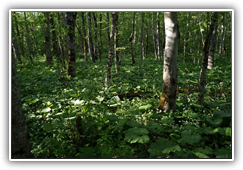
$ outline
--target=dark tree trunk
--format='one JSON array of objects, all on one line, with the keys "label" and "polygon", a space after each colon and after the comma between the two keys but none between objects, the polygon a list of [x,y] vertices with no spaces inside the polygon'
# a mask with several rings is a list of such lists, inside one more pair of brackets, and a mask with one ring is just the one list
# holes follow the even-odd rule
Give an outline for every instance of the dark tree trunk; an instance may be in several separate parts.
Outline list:
[{"label": "dark tree trunk", "polygon": [[214,17],[217,17],[215,18],[216,20],[216,22],[211,24],[215,24],[213,26],[213,31],[212,36],[210,42],[209,50],[208,63],[208,67],[206,68],[211,69],[213,69],[214,65],[214,56],[216,45],[217,37],[216,39],[217,32],[217,28],[218,24],[217,23],[218,17],[218,13],[216,12]]},{"label": "dark tree trunk", "polygon": [[94,25],[94,41],[95,41],[93,45],[94,51],[94,56],[96,61],[98,59],[97,55],[98,51],[98,47],[97,42],[98,44],[98,39],[97,34],[98,36],[97,25],[97,20],[94,12],[92,12],[93,19]]},{"label": "dark tree trunk", "polygon": [[99,33],[100,37],[99,44],[99,59],[101,62],[102,48],[102,13],[100,13],[100,23],[99,27],[100,25]]},{"label": "dark tree trunk", "polygon": [[13,23],[12,26],[12,46],[15,56],[20,64],[22,63],[22,62],[19,51],[18,45],[16,40],[16,36],[17,37],[15,33]]},{"label": "dark tree trunk", "polygon": [[144,14],[142,11],[141,16],[142,23],[141,30],[141,37],[140,50],[141,54],[139,68],[142,69],[142,63],[144,56],[144,45],[142,44],[144,44],[143,40],[144,42],[143,37],[143,32],[144,18]]},{"label": "dark tree trunk", "polygon": [[212,14],[210,28],[208,31],[206,38],[203,45],[203,52],[202,67],[200,73],[199,83],[199,87],[200,91],[199,90],[198,98],[197,102],[202,105],[203,105],[204,100],[204,96],[206,81],[206,73],[208,61],[208,57],[209,51],[210,42],[214,28],[215,21],[216,23],[217,21],[215,15],[217,15],[216,12],[213,12]]},{"label": "dark tree trunk", "polygon": [[156,60],[158,59],[157,52],[156,43],[156,39],[154,27],[154,12],[152,12],[152,38],[153,42],[154,52]]},{"label": "dark tree trunk", "polygon": [[67,17],[68,33],[68,75],[70,75],[73,79],[76,75],[76,71],[75,70],[76,64],[76,60],[75,43],[75,30],[76,14],[78,13],[74,12],[67,12]]},{"label": "dark tree trunk", "polygon": [[[112,62],[114,55],[114,41],[115,27],[117,19],[117,12],[112,12],[112,17],[111,30],[110,37],[109,34],[109,26],[107,29],[109,44],[109,49],[107,65],[106,70],[107,70],[106,74],[105,83],[106,86],[110,86],[111,84],[111,72]],[[109,21],[109,14],[107,11],[107,21]],[[108,22],[107,22],[108,24],[110,23]]]},{"label": "dark tree trunk", "polygon": [[63,35],[61,29],[60,20],[60,16],[59,12],[57,12],[58,20],[58,24],[59,34],[58,39],[59,51],[61,59],[61,61],[64,68],[65,64],[65,60],[63,48],[63,38],[60,36]]},{"label": "dark tree trunk", "polygon": [[82,19],[83,28],[82,26],[83,30],[83,40],[84,50],[85,64],[85,69],[88,69],[88,63],[87,52],[87,48],[86,44],[87,46],[86,37],[86,32],[85,25],[84,12],[81,13]]},{"label": "dark tree trunk", "polygon": [[87,12],[87,17],[88,31],[88,44],[90,57],[93,62],[95,62],[95,59],[93,47],[92,37],[91,28],[91,16],[90,12]]},{"label": "dark tree trunk", "polygon": [[50,19],[50,12],[46,12],[44,13],[46,17],[45,20],[45,27],[44,25],[45,31],[45,37],[46,53],[46,58],[47,66],[53,65],[52,64],[52,59],[51,48],[51,44],[50,29],[50,25],[49,27]]},{"label": "dark tree trunk", "polygon": [[29,56],[31,63],[33,59],[33,52],[32,45],[30,37],[30,33],[29,28],[27,23],[26,14],[24,11],[25,23],[26,31],[27,43],[29,51]]},{"label": "dark tree trunk", "polygon": [[120,70],[119,66],[120,64],[119,54],[117,50],[118,44],[118,12],[115,12],[114,17],[114,26],[113,24],[114,28],[114,52],[115,64],[116,72],[117,74]]},{"label": "dark tree trunk", "polygon": [[28,137],[28,135],[26,123],[25,116],[23,112],[19,89],[18,82],[17,74],[14,59],[12,54],[12,85],[11,90],[12,88],[11,101],[11,158],[13,159],[28,158],[33,158],[33,156],[31,153],[31,148],[30,141]]},{"label": "dark tree trunk", "polygon": [[52,15],[52,13],[50,13],[50,20],[52,31],[52,41],[53,51],[53,55],[55,55],[56,62],[57,64],[57,70],[59,79],[61,79],[60,63],[60,53],[58,47],[57,39],[56,37],[56,33],[54,21]]},{"label": "dark tree trunk", "polygon": [[129,42],[130,40],[131,53],[131,57],[132,59],[131,64],[132,66],[135,62],[134,57],[134,51],[133,46],[134,40],[133,42],[134,36],[134,31],[135,17],[136,12],[133,13],[132,29],[132,33],[131,34],[130,39]]}]

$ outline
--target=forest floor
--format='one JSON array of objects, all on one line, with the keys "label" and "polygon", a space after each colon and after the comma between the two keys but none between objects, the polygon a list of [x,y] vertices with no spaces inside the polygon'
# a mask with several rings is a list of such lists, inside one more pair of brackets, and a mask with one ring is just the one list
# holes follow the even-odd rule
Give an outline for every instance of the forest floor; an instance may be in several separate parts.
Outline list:
[{"label": "forest floor", "polygon": [[66,82],[59,82],[56,67],[46,67],[45,58],[40,58],[38,63],[17,65],[18,78],[23,108],[25,114],[33,153],[36,158],[174,158],[231,158],[232,141],[231,134],[231,106],[231,65],[227,59],[215,60],[215,68],[207,71],[207,81],[204,106],[196,103],[198,95],[197,90],[201,64],[195,64],[191,61],[186,61],[185,65],[178,57],[178,93],[175,112],[165,113],[158,110],[159,98],[162,91],[163,61],[148,58],[143,60],[143,65],[140,71],[138,62],[131,66],[131,57],[122,58],[119,74],[115,72],[115,66],[112,67],[112,86],[108,87],[104,86],[107,59],[93,63],[89,61],[89,68],[84,70],[84,60],[77,56],[76,75],[74,79],[68,78]]}]

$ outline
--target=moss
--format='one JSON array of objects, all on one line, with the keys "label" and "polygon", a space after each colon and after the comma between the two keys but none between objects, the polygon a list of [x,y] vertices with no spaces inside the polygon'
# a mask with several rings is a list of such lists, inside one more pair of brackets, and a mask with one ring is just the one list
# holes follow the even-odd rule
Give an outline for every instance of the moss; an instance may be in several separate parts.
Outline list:
[{"label": "moss", "polygon": [[168,102],[169,104],[169,99],[166,93],[162,93],[161,97],[160,95],[160,100],[159,107],[161,110],[165,110],[165,104],[166,106]]}]

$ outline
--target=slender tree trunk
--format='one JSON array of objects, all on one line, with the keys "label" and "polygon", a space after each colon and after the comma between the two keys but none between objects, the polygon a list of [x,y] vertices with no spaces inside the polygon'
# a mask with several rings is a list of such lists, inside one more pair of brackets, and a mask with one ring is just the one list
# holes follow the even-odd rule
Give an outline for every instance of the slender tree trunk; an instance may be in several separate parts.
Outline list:
[{"label": "slender tree trunk", "polygon": [[[133,50],[134,58],[137,56],[136,52],[137,54],[136,50],[137,44],[137,37],[136,39],[137,34],[136,25],[137,21],[135,17],[135,21],[134,25],[135,23],[134,34],[134,48],[133,46],[134,52]],[[134,16],[136,14],[135,12]]]},{"label": "slender tree trunk", "polygon": [[[117,14],[115,13],[117,12],[112,12],[112,17],[111,30],[110,37],[109,34],[109,26],[107,29],[109,44],[109,49],[107,65],[106,70],[107,70],[106,74],[105,83],[106,86],[110,86],[111,84],[111,70],[112,64],[114,53],[114,41],[115,27],[113,27],[117,24],[115,23],[116,19],[115,19]],[[109,21],[109,14],[107,11],[107,21]],[[109,22],[108,23],[109,25]]]},{"label": "slender tree trunk", "polygon": [[30,33],[29,28],[27,23],[26,14],[24,11],[25,22],[26,32],[27,41],[29,52],[29,56],[31,63],[33,59],[33,52],[32,45],[30,37]]},{"label": "slender tree trunk", "polygon": [[90,12],[87,12],[87,17],[88,31],[88,45],[90,57],[93,62],[95,62],[95,59],[93,47],[92,37],[91,28],[91,16]]},{"label": "slender tree trunk", "polygon": [[161,56],[160,51],[161,53],[160,46],[160,21],[158,20],[160,20],[159,16],[159,12],[157,12],[157,25],[156,34],[156,38],[157,42],[156,40],[157,48],[157,55],[160,60],[161,58]]},{"label": "slender tree trunk", "polygon": [[67,17],[68,33],[68,75],[70,75],[73,79],[76,75],[76,71],[75,70],[76,64],[76,60],[75,43],[75,30],[76,14],[78,13],[74,12],[67,12]]},{"label": "slender tree trunk", "polygon": [[219,50],[219,58],[221,58],[223,54],[224,46],[225,32],[225,27],[226,29],[225,24],[225,14],[223,14],[222,22],[221,29],[221,38]]},{"label": "slender tree trunk", "polygon": [[135,62],[134,57],[134,51],[133,46],[134,40],[133,42],[134,36],[134,31],[135,17],[136,12],[134,12],[133,15],[132,28],[132,32],[130,36],[130,40],[128,41],[130,41],[131,53],[131,57],[132,59],[131,64],[132,66]]},{"label": "slender tree trunk", "polygon": [[55,57],[57,65],[57,70],[59,79],[61,79],[62,75],[61,76],[60,65],[60,53],[58,48],[58,44],[56,36],[56,33],[55,26],[53,18],[52,13],[50,13],[50,22],[52,30],[52,41],[53,51],[53,55],[55,55]]},{"label": "slender tree trunk", "polygon": [[102,13],[100,13],[100,22],[99,27],[100,25],[99,33],[100,37],[99,46],[99,59],[101,62],[102,48]]},{"label": "slender tree trunk", "polygon": [[63,38],[61,38],[61,35],[63,35],[61,30],[60,21],[60,16],[59,12],[57,12],[58,20],[58,27],[59,31],[58,42],[61,59],[61,63],[62,61],[63,66],[65,66],[65,60],[63,48]]},{"label": "slender tree trunk", "polygon": [[145,13],[141,12],[141,18],[142,22],[141,31],[141,36],[140,51],[141,52],[140,63],[139,68],[142,69],[142,63],[144,56],[144,47],[143,32],[144,18],[144,14]]},{"label": "slender tree trunk", "polygon": [[45,20],[45,27],[44,25],[45,31],[45,37],[46,53],[46,58],[47,66],[51,66],[52,64],[52,60],[51,47],[51,43],[50,28],[49,24],[50,22],[50,12],[46,12],[44,13],[46,17]]},{"label": "slender tree trunk", "polygon": [[213,11],[211,20],[210,29],[208,31],[203,47],[203,53],[202,66],[200,74],[199,82],[199,86],[200,92],[199,90],[198,98],[197,102],[201,105],[203,105],[204,99],[204,94],[206,82],[206,73],[208,61],[208,56],[209,52],[210,40],[214,29],[214,25],[216,21],[217,22],[215,15],[217,15],[215,11],[214,13]]},{"label": "slender tree trunk", "polygon": [[145,37],[146,35],[146,39],[145,52],[145,58],[147,58],[148,50],[148,16],[146,19],[146,33]]},{"label": "slender tree trunk", "polygon": [[86,46],[87,48],[86,43],[87,45],[86,38],[86,34],[85,23],[84,12],[81,13],[83,26],[82,29],[83,27],[83,40],[84,50],[85,64],[85,69],[88,69],[88,62],[87,54],[87,50]]},{"label": "slender tree trunk", "polygon": [[22,62],[19,51],[18,45],[16,39],[16,35],[14,30],[14,26],[12,23],[12,46],[15,56],[20,64],[22,63]]},{"label": "slender tree trunk", "polygon": [[65,33],[65,34],[63,33],[64,40],[64,44],[63,48],[64,47],[63,49],[64,53],[64,57],[63,59],[65,63],[64,65],[65,67],[63,68],[66,68],[66,66],[68,59],[68,36],[67,31],[68,33],[67,18],[67,12],[62,12],[64,13],[61,13],[63,18],[63,22]]},{"label": "slender tree trunk", "polygon": [[114,15],[114,26],[113,24],[114,28],[114,52],[115,64],[116,72],[117,74],[120,70],[119,66],[120,64],[119,54],[117,50],[118,44],[118,13],[117,11]]},{"label": "slender tree trunk", "polygon": [[31,148],[30,141],[28,137],[28,135],[26,123],[25,116],[22,110],[22,106],[19,88],[18,83],[17,73],[13,56],[12,54],[12,81],[12,85],[11,90],[12,88],[11,101],[11,158],[13,159],[28,158],[33,158],[33,156],[31,153]]},{"label": "slender tree trunk", "polygon": [[98,39],[97,34],[98,36],[97,25],[97,20],[94,12],[92,12],[93,19],[94,25],[94,41],[95,41],[93,45],[94,49],[94,56],[96,61],[98,59],[97,54],[99,50],[98,47],[97,42],[98,44]]},{"label": "slender tree trunk", "polygon": [[166,34],[165,57],[164,55],[163,77],[163,85],[162,94],[160,98],[159,108],[164,111],[168,112],[175,109],[176,99],[177,79],[177,63],[178,43],[179,32],[178,28],[177,13],[175,12],[164,12],[164,18]]},{"label": "slender tree trunk", "polygon": [[214,65],[214,56],[216,45],[216,41],[217,41],[216,37],[217,33],[217,28],[218,24],[217,23],[218,18],[218,14],[219,13],[215,12],[215,16],[213,16],[217,18],[215,18],[216,22],[211,24],[215,24],[213,26],[213,31],[212,36],[210,42],[209,50],[208,61],[208,67],[206,68],[210,69],[213,69]]},{"label": "slender tree trunk", "polygon": [[157,52],[156,44],[156,40],[154,26],[154,12],[152,12],[152,38],[153,42],[154,52],[156,60],[158,59]]},{"label": "slender tree trunk", "polygon": [[[19,44],[18,46],[20,47],[19,50],[19,51],[23,58],[25,56],[25,52],[23,43],[23,39],[21,37],[18,25],[17,17],[14,15],[13,16],[15,23],[16,28],[15,28],[17,32],[17,37],[16,38],[18,39],[16,39]],[[15,12],[14,13],[15,15]]]}]

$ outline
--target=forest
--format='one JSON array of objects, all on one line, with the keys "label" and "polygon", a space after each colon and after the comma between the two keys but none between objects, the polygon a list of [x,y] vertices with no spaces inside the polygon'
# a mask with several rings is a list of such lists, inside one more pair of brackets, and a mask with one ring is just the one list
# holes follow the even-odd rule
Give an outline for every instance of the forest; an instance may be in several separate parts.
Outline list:
[{"label": "forest", "polygon": [[231,11],[211,12],[95,12],[33,12],[12,11],[10,33],[12,37],[11,47],[11,148],[11,159],[25,158],[36,159],[68,158],[77,159],[136,159],[143,158],[152,159],[228,159],[232,158],[232,74],[231,70],[232,48],[232,23]]}]

